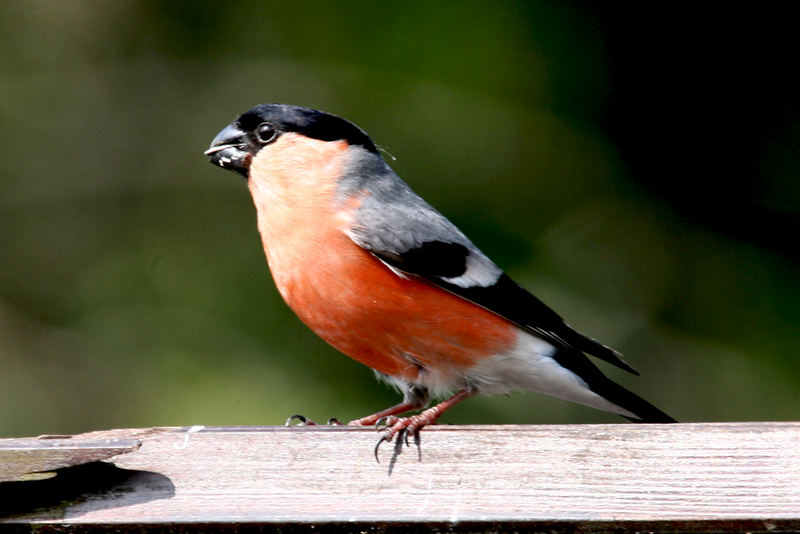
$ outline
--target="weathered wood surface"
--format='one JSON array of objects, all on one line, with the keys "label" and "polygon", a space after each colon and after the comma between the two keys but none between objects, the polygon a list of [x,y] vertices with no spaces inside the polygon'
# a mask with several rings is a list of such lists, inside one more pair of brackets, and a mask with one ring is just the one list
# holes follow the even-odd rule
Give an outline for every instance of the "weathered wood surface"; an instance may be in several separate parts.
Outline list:
[{"label": "weathered wood surface", "polygon": [[439,426],[423,429],[420,449],[382,445],[379,464],[372,455],[377,436],[375,430],[341,427],[210,427],[122,430],[88,435],[90,439],[139,439],[141,448],[97,464],[61,470],[55,479],[0,484],[0,529],[14,525],[60,531],[98,526],[135,529],[168,527],[173,530],[202,530],[220,526],[250,528],[269,526],[284,529],[313,525],[319,532],[366,529],[372,531],[488,531],[506,528],[549,531],[689,530],[696,531],[800,531],[800,423],[726,423],[722,424],[517,426]]},{"label": "weathered wood surface", "polygon": [[87,435],[83,438],[76,436],[66,436],[48,435],[35,438],[6,439],[0,441],[0,482],[32,480],[40,480],[56,474],[51,471],[63,468],[107,459],[116,455],[136,450],[141,444],[138,440],[122,437],[118,438],[106,436],[98,438]]}]

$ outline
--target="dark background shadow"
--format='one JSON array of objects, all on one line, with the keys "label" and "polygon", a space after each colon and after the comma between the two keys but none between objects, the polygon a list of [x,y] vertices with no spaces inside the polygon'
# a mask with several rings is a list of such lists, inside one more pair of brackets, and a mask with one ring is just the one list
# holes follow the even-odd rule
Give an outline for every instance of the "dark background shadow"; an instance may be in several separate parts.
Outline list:
[{"label": "dark background shadow", "polygon": [[44,480],[0,483],[0,517],[8,519],[18,518],[33,519],[66,519],[80,516],[89,511],[99,510],[170,498],[174,495],[175,488],[169,478],[158,473],[152,472],[121,469],[108,462],[94,462],[88,464],[56,470],[57,476]]}]

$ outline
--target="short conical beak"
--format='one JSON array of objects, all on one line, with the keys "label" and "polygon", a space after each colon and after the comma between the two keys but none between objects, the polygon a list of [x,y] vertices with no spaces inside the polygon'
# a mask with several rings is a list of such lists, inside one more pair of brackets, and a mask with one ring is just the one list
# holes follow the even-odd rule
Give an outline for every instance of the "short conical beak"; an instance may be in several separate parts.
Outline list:
[{"label": "short conical beak", "polygon": [[247,133],[238,128],[234,122],[225,128],[212,140],[210,148],[204,153],[209,157],[211,162],[224,168],[230,170],[237,172],[247,177],[250,164],[254,151],[249,139]]},{"label": "short conical beak", "polygon": [[216,137],[212,140],[210,148],[205,153],[205,155],[210,155],[230,147],[237,147],[242,148],[247,142],[245,133],[243,132],[232,124],[231,124],[218,133]]}]

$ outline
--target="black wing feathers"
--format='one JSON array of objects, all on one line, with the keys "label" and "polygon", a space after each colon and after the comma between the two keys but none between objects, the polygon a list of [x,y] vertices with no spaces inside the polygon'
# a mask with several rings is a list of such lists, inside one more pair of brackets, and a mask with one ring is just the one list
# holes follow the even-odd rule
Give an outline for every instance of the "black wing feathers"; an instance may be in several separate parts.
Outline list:
[{"label": "black wing feathers", "polygon": [[371,250],[371,252],[387,263],[406,273],[418,275],[430,280],[440,277],[448,278],[461,276],[466,270],[466,261],[469,251],[466,246],[456,243],[447,243],[439,241],[428,241],[417,247],[401,253],[386,251]]},{"label": "black wing feathers", "polygon": [[558,314],[536,297],[513,281],[504,272],[493,286],[485,287],[476,286],[464,288],[445,283],[434,283],[503,317],[561,349],[573,349],[590,354],[635,375],[640,374],[622,359],[615,351],[576,331],[566,324]]}]

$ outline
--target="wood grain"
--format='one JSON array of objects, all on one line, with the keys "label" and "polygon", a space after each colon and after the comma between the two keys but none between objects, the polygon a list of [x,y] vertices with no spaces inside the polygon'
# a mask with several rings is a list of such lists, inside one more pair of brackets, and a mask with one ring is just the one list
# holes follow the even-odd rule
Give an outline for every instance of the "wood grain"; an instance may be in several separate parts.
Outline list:
[{"label": "wood grain", "polygon": [[377,437],[375,430],[343,427],[207,427],[118,430],[108,436],[138,438],[143,444],[138,450],[112,458],[118,474],[113,485],[52,510],[16,508],[15,515],[0,519],[0,523],[58,527],[185,525],[293,525],[338,526],[431,527],[446,531],[479,530],[511,525],[555,531],[641,529],[670,532],[677,529],[728,531],[743,529],[751,531],[800,530],[800,423],[716,423],[665,425],[469,426],[434,426],[422,431],[420,448],[383,445],[378,464],[372,454]]},{"label": "wood grain", "polygon": [[109,435],[98,438],[86,435],[82,438],[70,436],[42,436],[35,438],[7,439],[0,440],[0,482],[27,480],[41,480],[50,476],[50,471],[66,467],[80,465],[109,458],[116,455],[136,450],[140,445],[140,441],[124,437],[116,438]]}]

